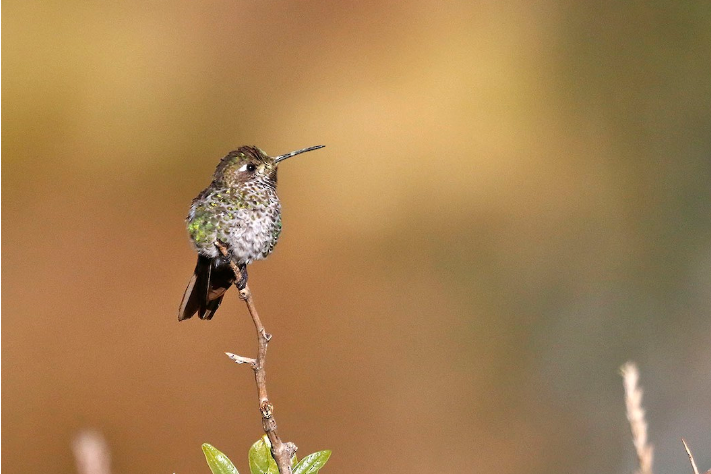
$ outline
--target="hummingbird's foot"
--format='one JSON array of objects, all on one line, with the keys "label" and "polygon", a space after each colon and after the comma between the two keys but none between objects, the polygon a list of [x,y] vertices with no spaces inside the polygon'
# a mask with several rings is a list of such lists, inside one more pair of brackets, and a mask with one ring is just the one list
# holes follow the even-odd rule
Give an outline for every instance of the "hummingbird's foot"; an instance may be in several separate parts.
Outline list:
[{"label": "hummingbird's foot", "polygon": [[238,281],[237,280],[236,285],[239,291],[242,291],[246,287],[248,278],[247,268],[245,264],[243,264],[239,266],[240,273],[240,277]]},{"label": "hummingbird's foot", "polygon": [[219,252],[219,263],[222,264],[229,265],[231,258],[231,251],[226,243],[225,243],[220,240],[215,240],[215,246]]}]

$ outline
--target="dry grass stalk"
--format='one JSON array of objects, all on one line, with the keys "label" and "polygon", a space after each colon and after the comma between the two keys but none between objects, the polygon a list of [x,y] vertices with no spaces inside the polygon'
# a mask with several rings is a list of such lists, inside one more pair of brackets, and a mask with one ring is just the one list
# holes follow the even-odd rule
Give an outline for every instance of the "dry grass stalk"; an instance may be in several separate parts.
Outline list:
[{"label": "dry grass stalk", "polygon": [[623,379],[625,393],[626,413],[630,426],[634,445],[638,460],[638,474],[652,474],[653,454],[653,448],[648,442],[648,426],[645,417],[645,411],[642,406],[642,389],[638,386],[639,376],[639,372],[637,366],[632,362],[628,362],[619,369]]},{"label": "dry grass stalk", "polygon": [[[682,442],[688,456],[694,472],[694,474],[700,474],[694,458],[687,443],[684,438],[682,438]],[[705,474],[711,474],[711,469],[705,472]]]},{"label": "dry grass stalk", "polygon": [[694,458],[685,440],[682,437],[682,442],[684,446],[688,456],[694,472],[694,474],[699,474],[699,471],[694,459]]},{"label": "dry grass stalk", "polygon": [[101,434],[95,431],[87,430],[77,435],[72,444],[78,474],[111,474],[110,463],[110,452],[107,443]]}]

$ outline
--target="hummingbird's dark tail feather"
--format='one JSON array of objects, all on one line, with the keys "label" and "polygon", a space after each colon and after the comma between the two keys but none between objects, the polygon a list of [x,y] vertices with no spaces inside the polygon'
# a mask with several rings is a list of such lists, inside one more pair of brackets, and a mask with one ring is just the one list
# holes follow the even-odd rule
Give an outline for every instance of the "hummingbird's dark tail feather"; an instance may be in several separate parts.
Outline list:
[{"label": "hummingbird's dark tail feather", "polygon": [[197,312],[206,306],[207,302],[207,294],[211,267],[209,259],[199,255],[196,267],[184,294],[179,308],[178,319],[180,321],[191,318]]},{"label": "hummingbird's dark tail feather", "polygon": [[196,312],[201,319],[211,319],[221,303],[224,294],[234,281],[234,275],[229,265],[219,265],[220,260],[199,255],[197,264],[193,275],[186,289],[179,309],[178,316],[179,321],[191,318]]}]

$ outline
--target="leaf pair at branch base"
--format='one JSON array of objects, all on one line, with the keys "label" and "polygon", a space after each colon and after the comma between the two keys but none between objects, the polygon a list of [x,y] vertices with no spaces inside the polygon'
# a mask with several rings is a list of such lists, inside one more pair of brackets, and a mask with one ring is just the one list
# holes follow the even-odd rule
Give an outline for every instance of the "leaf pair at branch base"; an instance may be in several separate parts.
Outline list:
[{"label": "leaf pair at branch base", "polygon": [[[279,474],[277,466],[270,452],[271,446],[268,438],[265,434],[260,440],[253,444],[249,451],[249,465],[251,474]],[[325,465],[331,454],[330,449],[313,453],[307,456],[299,462],[295,454],[291,460],[293,474],[316,474]],[[227,456],[209,444],[205,443],[202,448],[208,464],[213,474],[239,474],[237,469]]]}]

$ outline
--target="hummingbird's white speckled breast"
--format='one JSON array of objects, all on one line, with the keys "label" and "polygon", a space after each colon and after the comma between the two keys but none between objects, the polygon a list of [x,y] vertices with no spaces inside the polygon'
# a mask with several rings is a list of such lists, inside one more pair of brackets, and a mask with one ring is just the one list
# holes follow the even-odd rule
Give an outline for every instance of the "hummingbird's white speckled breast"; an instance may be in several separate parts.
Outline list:
[{"label": "hummingbird's white speckled breast", "polygon": [[203,255],[214,258],[219,254],[214,244],[216,240],[226,243],[232,253],[233,259],[237,264],[248,264],[255,260],[265,258],[274,248],[281,232],[281,216],[279,199],[273,186],[266,186],[258,183],[247,183],[239,188],[219,189],[207,189],[194,200],[187,218],[188,232],[197,251]]}]

